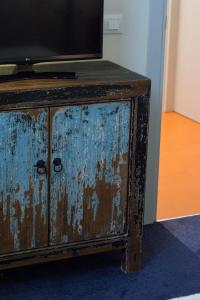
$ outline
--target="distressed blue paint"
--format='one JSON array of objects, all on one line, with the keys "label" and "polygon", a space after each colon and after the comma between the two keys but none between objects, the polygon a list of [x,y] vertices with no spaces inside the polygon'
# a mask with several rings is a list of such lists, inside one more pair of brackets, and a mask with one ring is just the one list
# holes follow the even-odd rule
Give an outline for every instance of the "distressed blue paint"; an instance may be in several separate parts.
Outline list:
[{"label": "distressed blue paint", "polygon": [[[107,201],[111,203],[113,211],[110,216],[110,223],[109,232],[105,233],[107,235],[116,233],[116,224],[118,221],[118,230],[123,233],[124,227],[123,223],[125,211],[124,205],[122,205],[121,193],[122,185],[127,185],[127,178],[123,179],[120,173],[120,169],[125,165],[128,170],[128,161],[123,158],[128,154],[129,148],[130,108],[130,102],[119,103],[93,104],[89,105],[71,106],[55,109],[52,113],[52,161],[58,157],[62,159],[63,169],[62,173],[55,173],[52,166],[51,175],[51,243],[64,242],[62,235],[58,230],[63,230],[66,236],[68,230],[73,232],[79,236],[79,239],[86,239],[83,235],[84,229],[82,224],[84,215],[84,194],[86,189],[93,190],[90,200],[89,206],[92,208],[94,220],[90,221],[95,223],[102,201]],[[104,183],[104,187],[109,186],[107,199],[100,199],[97,193],[96,188],[100,181]],[[60,213],[58,213],[59,206],[63,201],[66,196],[68,205],[63,208],[67,210],[67,220],[59,220]],[[113,188],[116,190],[116,194],[111,200],[109,196]],[[118,164],[116,171],[113,164],[116,160]],[[100,235],[96,228],[96,236]],[[121,221],[115,219],[121,216]],[[76,213],[72,216],[73,209]],[[61,228],[57,225],[61,222]],[[87,233],[88,238],[91,233]],[[122,188],[126,189],[126,186]]]},{"label": "distressed blue paint", "polygon": [[[47,160],[48,148],[47,117],[48,111],[44,109],[40,110],[8,112],[0,113],[0,205],[2,209],[2,218],[0,221],[0,252],[6,252],[22,250],[47,245],[47,240],[40,240],[40,230],[43,235],[43,228],[36,228],[41,225],[47,226],[47,180],[46,176],[38,176],[34,166],[39,159]],[[3,229],[4,238],[1,235]],[[39,225],[35,223],[39,221]]]},{"label": "distressed blue paint", "polygon": [[120,188],[117,192],[117,193],[113,199],[113,206],[112,217],[111,230],[112,232],[116,232],[120,231],[120,228],[121,224],[119,224],[118,220],[114,215],[114,211],[117,211],[117,217],[121,217],[119,216],[123,213],[120,208],[121,197],[120,192]]},{"label": "distressed blue paint", "polygon": [[94,192],[92,196],[91,202],[92,208],[94,212],[94,219],[96,219],[98,207],[99,205],[99,198],[96,192]]}]

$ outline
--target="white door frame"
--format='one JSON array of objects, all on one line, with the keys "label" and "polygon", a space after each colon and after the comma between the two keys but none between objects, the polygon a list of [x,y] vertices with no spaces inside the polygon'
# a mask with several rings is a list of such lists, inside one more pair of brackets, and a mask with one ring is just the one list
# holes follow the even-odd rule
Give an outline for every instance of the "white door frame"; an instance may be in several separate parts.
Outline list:
[{"label": "white door frame", "polygon": [[165,46],[166,52],[165,57],[164,80],[163,103],[163,111],[165,112],[174,111],[175,91],[176,72],[177,62],[178,37],[179,29],[180,6],[180,0],[168,0],[167,16],[168,22],[167,20],[166,41],[166,48]]}]

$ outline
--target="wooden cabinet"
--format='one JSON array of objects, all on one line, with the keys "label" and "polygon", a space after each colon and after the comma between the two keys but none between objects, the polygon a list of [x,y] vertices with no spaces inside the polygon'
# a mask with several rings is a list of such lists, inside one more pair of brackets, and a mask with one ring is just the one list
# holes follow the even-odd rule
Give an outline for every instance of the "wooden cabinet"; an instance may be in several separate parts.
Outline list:
[{"label": "wooden cabinet", "polygon": [[74,256],[119,249],[123,251],[123,269],[128,272],[139,268],[141,261],[141,248],[143,217],[147,138],[150,81],[109,62],[95,62],[91,63],[77,63],[73,66],[79,73],[79,80],[73,82],[65,80],[24,81],[0,84],[0,269],[8,268],[66,258]]}]

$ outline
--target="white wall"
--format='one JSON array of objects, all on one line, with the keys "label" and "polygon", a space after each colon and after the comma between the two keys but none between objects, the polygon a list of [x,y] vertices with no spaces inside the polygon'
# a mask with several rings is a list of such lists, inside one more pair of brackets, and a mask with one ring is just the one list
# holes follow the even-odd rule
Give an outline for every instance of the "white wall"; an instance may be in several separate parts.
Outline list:
[{"label": "white wall", "polygon": [[160,137],[161,112],[162,102],[163,65],[164,39],[164,34],[167,0],[105,0],[105,14],[118,14],[122,13],[124,17],[124,33],[121,35],[104,35],[104,58],[113,61],[134,71],[147,76],[152,79],[152,86],[151,109],[150,119],[149,142],[147,172],[146,198],[145,207],[145,223],[153,223],[156,219],[157,195],[158,171],[159,159]]},{"label": "white wall", "polygon": [[[123,34],[108,34],[104,35],[104,56],[103,58],[117,63],[125,67],[141,74],[146,75],[147,71],[148,38],[149,30],[148,26],[149,24],[149,14],[150,0],[104,0],[105,6],[105,14],[123,14],[124,22]],[[152,213],[151,204],[151,196],[147,195],[146,204],[145,223],[151,223],[155,221],[155,213],[156,212]],[[147,186],[147,193],[149,194],[149,189]]]},{"label": "white wall", "polygon": [[177,64],[176,77],[175,98],[174,109],[175,111],[184,115],[196,121],[200,122],[200,95],[199,91],[200,83],[200,0],[180,0],[179,26],[178,39],[177,59],[176,66]]},{"label": "white wall", "polygon": [[163,86],[164,64],[165,42],[166,26],[167,8],[168,0],[150,0],[149,19],[149,25],[148,23],[149,30],[148,34],[147,75],[152,81],[151,91],[150,112],[149,140],[148,149],[147,178],[145,218],[146,223],[151,223],[156,220],[157,203],[158,181],[159,158],[160,146],[160,138],[161,120],[162,104]]},{"label": "white wall", "polygon": [[145,75],[146,73],[147,56],[148,42],[148,34],[149,12],[149,6],[150,0],[105,0],[105,14],[123,14],[124,18],[124,30],[123,34],[119,34],[107,35],[104,36],[104,59],[107,59],[122,65],[123,66]]}]

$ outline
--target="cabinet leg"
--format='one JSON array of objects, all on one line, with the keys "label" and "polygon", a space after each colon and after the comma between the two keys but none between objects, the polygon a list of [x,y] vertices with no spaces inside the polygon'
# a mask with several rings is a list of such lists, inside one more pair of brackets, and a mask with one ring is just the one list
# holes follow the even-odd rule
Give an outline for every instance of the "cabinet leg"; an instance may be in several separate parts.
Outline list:
[{"label": "cabinet leg", "polygon": [[141,270],[142,264],[142,254],[141,249],[135,249],[135,247],[126,246],[128,247],[123,251],[122,264],[122,271],[126,273],[133,272],[137,272]]}]

